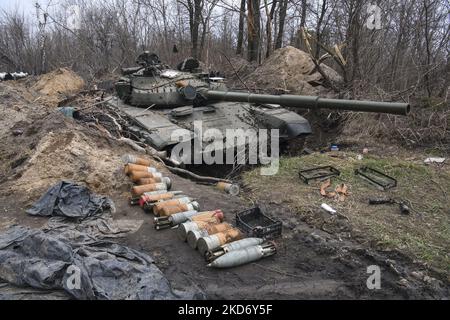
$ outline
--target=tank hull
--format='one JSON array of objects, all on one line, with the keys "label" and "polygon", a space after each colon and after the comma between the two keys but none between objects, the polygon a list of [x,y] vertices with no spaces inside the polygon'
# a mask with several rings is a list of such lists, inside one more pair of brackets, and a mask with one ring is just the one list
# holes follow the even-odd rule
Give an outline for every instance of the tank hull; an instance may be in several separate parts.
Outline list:
[{"label": "tank hull", "polygon": [[[112,98],[109,102],[112,106],[117,107],[128,116],[134,119],[140,126],[134,129],[146,142],[159,151],[169,151],[180,142],[192,144],[196,143],[201,145],[202,152],[211,142],[211,134],[221,137],[225,140],[227,136],[245,134],[246,138],[244,144],[258,143],[258,134],[265,128],[269,133],[271,129],[278,129],[281,143],[297,138],[303,138],[311,133],[311,128],[308,121],[296,113],[281,107],[272,105],[261,105],[238,102],[218,102],[195,108],[152,108],[148,110],[141,107],[132,106],[117,98]],[[227,152],[227,144],[225,143],[216,147],[217,151]],[[238,140],[233,148],[240,147]],[[257,136],[250,134],[255,132]]]}]

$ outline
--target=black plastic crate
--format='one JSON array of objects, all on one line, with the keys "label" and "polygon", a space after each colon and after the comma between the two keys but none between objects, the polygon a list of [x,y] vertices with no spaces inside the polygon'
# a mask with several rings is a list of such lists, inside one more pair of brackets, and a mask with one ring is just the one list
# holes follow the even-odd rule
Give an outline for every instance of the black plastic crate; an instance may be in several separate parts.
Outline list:
[{"label": "black plastic crate", "polygon": [[243,231],[250,237],[255,237],[267,239],[272,239],[281,236],[282,230],[282,222],[274,219],[262,213],[261,209],[259,207],[255,207],[241,212],[236,214],[236,226]]}]

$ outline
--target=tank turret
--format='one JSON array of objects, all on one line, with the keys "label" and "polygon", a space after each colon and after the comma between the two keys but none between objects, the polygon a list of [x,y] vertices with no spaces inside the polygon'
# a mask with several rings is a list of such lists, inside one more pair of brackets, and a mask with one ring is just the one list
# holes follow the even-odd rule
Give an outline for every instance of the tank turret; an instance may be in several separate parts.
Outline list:
[{"label": "tank turret", "polygon": [[173,138],[173,133],[184,129],[188,136],[193,137],[195,124],[201,121],[203,130],[212,129],[219,130],[225,136],[227,129],[279,129],[281,142],[286,141],[300,150],[302,143],[291,143],[298,138],[302,140],[312,132],[308,121],[292,109],[300,108],[309,109],[320,109],[320,108],[405,115],[409,113],[411,107],[406,103],[378,102],[322,98],[315,96],[306,96],[285,94],[277,95],[252,93],[240,91],[230,91],[225,84],[224,78],[216,73],[202,72],[200,62],[189,57],[177,65],[177,69],[172,69],[161,61],[157,55],[145,51],[136,61],[139,67],[123,69],[123,76],[116,84],[116,90],[119,98],[112,101],[115,105],[120,105],[123,111],[135,119],[141,128],[145,128],[146,132],[135,133],[158,150],[168,150],[180,141]]}]

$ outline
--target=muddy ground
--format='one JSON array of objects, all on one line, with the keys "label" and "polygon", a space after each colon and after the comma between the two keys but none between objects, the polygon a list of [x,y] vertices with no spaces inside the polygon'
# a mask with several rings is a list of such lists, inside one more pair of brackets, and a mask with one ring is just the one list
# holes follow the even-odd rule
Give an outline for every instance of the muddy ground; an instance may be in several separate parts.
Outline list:
[{"label": "muddy ground", "polygon": [[[225,214],[226,221],[232,222],[236,212],[252,206],[256,200],[271,215],[283,221],[283,236],[277,240],[278,253],[274,256],[247,265],[225,270],[209,269],[200,255],[178,239],[175,230],[156,231],[153,227],[153,217],[145,213],[138,207],[128,205],[128,198],[131,184],[123,172],[122,155],[129,153],[140,155],[129,146],[103,134],[98,130],[70,118],[65,117],[52,106],[39,104],[37,93],[24,89],[23,83],[0,83],[0,112],[3,116],[0,122],[2,144],[0,148],[1,169],[0,180],[0,232],[15,223],[36,228],[42,227],[47,222],[47,218],[28,216],[24,211],[52,185],[62,179],[68,179],[88,186],[92,191],[111,197],[116,207],[115,218],[144,220],[142,227],[135,233],[116,240],[135,249],[143,251],[153,257],[157,265],[164,273],[176,290],[196,286],[203,290],[208,299],[449,299],[449,281],[446,276],[437,273],[397,250],[375,250],[370,245],[351,238],[342,238],[338,233],[326,232],[301,219],[297,212],[286,203],[279,202],[268,193],[255,199],[253,194],[245,190],[237,197],[230,196],[210,186],[198,184],[170,173],[160,166],[160,170],[173,179],[173,190],[181,190],[198,201],[204,210],[222,209]],[[368,290],[366,283],[368,278],[367,269],[369,265],[378,265],[381,269],[381,290]]]},{"label": "muddy ground", "polygon": [[[157,264],[176,288],[192,285],[200,286],[210,299],[326,299],[385,298],[389,299],[438,298],[446,297],[448,293],[436,283],[424,284],[416,279],[404,280],[415,268],[407,265],[409,261],[395,253],[380,255],[365,249],[351,241],[340,241],[327,234],[311,228],[295,218],[296,214],[280,208],[269,211],[287,222],[284,227],[283,238],[277,241],[279,250],[277,255],[258,262],[228,270],[207,269],[200,255],[178,239],[175,232],[171,230],[155,232],[149,218],[137,233],[128,237],[124,241],[131,246],[152,254]],[[208,208],[222,208],[226,214],[226,218],[230,221],[239,209],[248,206],[245,202],[230,198],[206,187],[200,188],[185,181],[175,181],[181,188],[198,199]],[[366,286],[367,274],[367,266],[374,264],[382,267],[382,290],[368,290]],[[138,208],[129,209],[124,202],[124,211],[128,216],[142,218],[142,213]]]},{"label": "muddy ground", "polygon": [[[283,237],[277,240],[278,252],[275,256],[247,265],[227,270],[208,269],[202,257],[179,239],[175,230],[156,231],[153,226],[152,216],[145,213],[138,207],[133,207],[128,204],[127,196],[116,192],[107,194],[113,199],[117,209],[113,218],[144,220],[142,227],[135,233],[117,241],[148,254],[154,258],[157,265],[164,273],[175,289],[183,289],[195,286],[201,288],[209,299],[411,299],[436,299],[448,297],[448,289],[443,282],[433,278],[419,279],[417,275],[427,271],[398,252],[376,252],[350,240],[342,240],[320,230],[309,227],[306,223],[298,220],[296,213],[277,205],[267,204],[266,209],[284,221]],[[197,199],[202,206],[207,209],[220,208],[224,211],[227,221],[232,221],[235,213],[249,206],[248,202],[225,194],[208,186],[194,184],[188,180],[168,174],[174,181],[174,187]],[[43,226],[47,222],[46,218],[28,216],[25,212],[26,206],[20,196],[12,195],[0,198],[0,209],[2,213],[1,225],[3,230],[11,222],[36,228]],[[371,265],[380,265],[382,277],[381,290],[368,290],[366,284],[368,276],[366,268]]]}]

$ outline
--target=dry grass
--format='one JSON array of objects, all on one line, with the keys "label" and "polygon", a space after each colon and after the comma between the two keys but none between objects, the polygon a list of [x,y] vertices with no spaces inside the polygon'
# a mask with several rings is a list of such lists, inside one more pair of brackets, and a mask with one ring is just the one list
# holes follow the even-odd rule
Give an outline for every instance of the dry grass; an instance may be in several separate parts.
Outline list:
[{"label": "dry grass", "polygon": [[[367,156],[361,161],[356,159],[356,153],[341,153],[343,158],[335,158],[325,154],[315,153],[304,157],[281,158],[279,174],[272,176],[261,176],[258,169],[245,173],[244,182],[252,191],[255,198],[265,201],[269,200],[286,205],[293,209],[307,222],[330,232],[351,235],[378,248],[389,249],[398,249],[416,259],[430,265],[450,275],[450,259],[448,249],[450,245],[450,219],[449,204],[450,182],[450,169],[448,165],[441,167],[423,165],[422,158],[415,160],[403,160],[394,154],[388,157]],[[344,182],[350,189],[351,195],[343,202],[322,197],[319,192],[319,183],[307,185],[298,179],[298,170],[324,165],[332,165],[341,171],[341,177],[333,179],[333,186]],[[398,179],[398,186],[388,191],[380,191],[353,174],[354,170],[363,164],[380,170]],[[368,198],[379,196],[385,196],[408,201],[414,210],[410,215],[401,215],[398,205],[384,205],[372,206],[368,205]],[[320,205],[325,202],[336,209],[342,216],[331,216],[320,209]]]},{"label": "dry grass", "polygon": [[442,101],[432,102],[425,103],[423,102],[412,106],[412,111],[407,117],[384,114],[367,114],[350,112],[345,114],[345,119],[343,123],[343,127],[342,138],[355,141],[367,140],[390,143],[396,142],[401,145],[413,148],[436,149],[440,152],[448,153],[450,149],[450,107],[448,102]]}]

